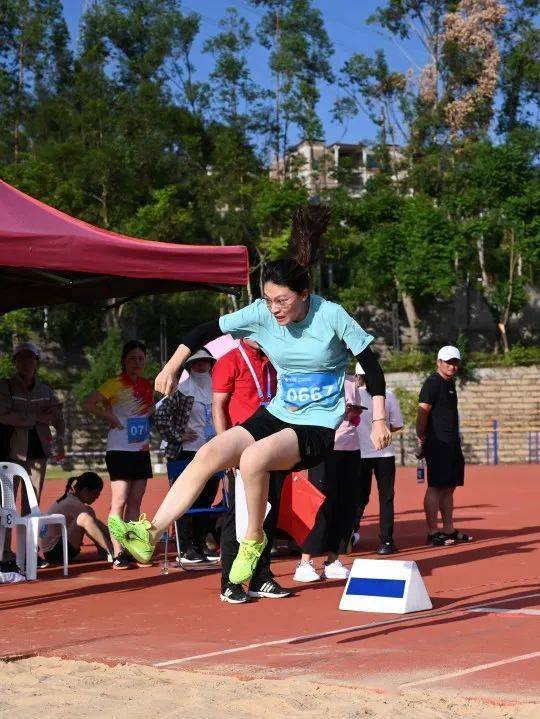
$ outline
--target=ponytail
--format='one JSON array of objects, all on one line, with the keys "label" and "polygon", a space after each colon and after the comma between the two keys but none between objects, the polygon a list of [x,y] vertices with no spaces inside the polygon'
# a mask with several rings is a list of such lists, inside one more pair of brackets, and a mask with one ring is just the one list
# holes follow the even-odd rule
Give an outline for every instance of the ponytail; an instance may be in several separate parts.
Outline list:
[{"label": "ponytail", "polygon": [[313,265],[318,258],[322,242],[322,238],[327,228],[330,218],[330,211],[327,205],[310,204],[298,208],[295,212],[293,217],[290,246],[290,258],[268,263],[263,272],[262,283],[271,282],[277,285],[286,286],[295,292],[300,293],[310,287],[309,267]]},{"label": "ponytail", "polygon": [[321,247],[322,238],[328,226],[330,218],[330,211],[328,205],[310,204],[297,209],[293,217],[291,234],[292,258],[300,266],[307,269],[317,260]]},{"label": "ponytail", "polygon": [[64,494],[58,498],[57,503],[63,500],[70,494],[76,494],[80,489],[97,490],[101,491],[103,488],[103,481],[99,475],[93,472],[85,472],[80,475],[72,477],[67,481]]}]

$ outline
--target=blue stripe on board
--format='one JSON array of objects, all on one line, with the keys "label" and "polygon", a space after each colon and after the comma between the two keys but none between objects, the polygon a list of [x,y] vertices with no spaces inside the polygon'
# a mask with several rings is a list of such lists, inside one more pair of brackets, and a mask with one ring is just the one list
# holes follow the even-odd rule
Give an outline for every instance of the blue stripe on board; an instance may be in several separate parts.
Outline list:
[{"label": "blue stripe on board", "polygon": [[350,579],[347,589],[347,595],[358,596],[388,597],[389,598],[403,598],[405,589],[405,580],[362,578],[355,577]]}]

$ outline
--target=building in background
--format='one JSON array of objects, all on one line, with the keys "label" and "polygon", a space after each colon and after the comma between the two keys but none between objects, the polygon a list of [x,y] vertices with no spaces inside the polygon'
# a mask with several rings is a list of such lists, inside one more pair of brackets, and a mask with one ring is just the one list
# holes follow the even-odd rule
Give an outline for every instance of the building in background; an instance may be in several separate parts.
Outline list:
[{"label": "building in background", "polygon": [[[334,143],[328,146],[321,140],[304,140],[289,149],[285,156],[270,164],[270,176],[274,179],[297,176],[312,194],[329,189],[334,189],[341,186],[346,186],[351,196],[358,197],[362,194],[368,181],[380,172],[380,163],[374,148],[362,143]],[[395,145],[386,145],[391,166],[396,168],[394,176],[396,180],[401,179],[403,175],[402,165],[403,157],[399,147]]]}]

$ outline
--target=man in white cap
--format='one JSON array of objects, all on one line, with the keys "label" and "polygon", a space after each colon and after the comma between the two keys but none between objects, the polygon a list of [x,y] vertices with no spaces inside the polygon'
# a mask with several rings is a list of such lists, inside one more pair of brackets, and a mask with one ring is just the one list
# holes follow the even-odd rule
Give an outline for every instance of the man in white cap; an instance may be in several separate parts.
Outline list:
[{"label": "man in white cap", "polygon": [[[454,378],[460,369],[461,355],[457,347],[446,345],[439,350],[437,357],[437,371],[425,380],[420,393],[417,413],[416,428],[419,445],[419,456],[426,456],[428,486],[424,500],[424,507],[428,528],[427,543],[436,546],[443,546],[458,541],[467,542],[473,538],[455,529],[453,523],[453,494],[456,487],[464,484],[464,462],[459,431],[458,402]],[[438,517],[440,511],[443,524],[441,532],[438,527]]]},{"label": "man in white cap", "polygon": [[[10,460],[23,466],[28,471],[39,503],[40,496],[46,470],[47,460],[52,457],[58,460],[64,457],[64,438],[65,428],[61,405],[53,390],[37,377],[41,350],[34,343],[26,342],[18,345],[12,354],[16,373],[9,379],[0,380],[0,425],[2,425],[2,459]],[[30,511],[25,491],[22,493],[22,513],[27,515]],[[11,560],[12,554],[7,540],[3,558]],[[56,439],[56,447],[53,442],[49,426],[55,427]],[[17,492],[19,482],[16,477],[15,490]]]},{"label": "man in white cap", "polygon": [[[360,443],[360,476],[356,527],[359,523],[369,501],[373,472],[377,482],[379,501],[379,515],[380,545],[377,552],[382,555],[392,554],[398,551],[393,539],[394,517],[395,452],[392,444],[381,450],[377,450],[373,444],[370,437],[373,415],[373,401],[365,382],[365,373],[360,363],[356,363],[355,373],[356,383],[360,393],[360,403],[367,408],[364,412],[358,428]],[[398,400],[392,390],[386,389],[386,424],[393,433],[403,428],[403,420]],[[358,533],[354,532],[351,541],[353,549],[358,542]]]}]

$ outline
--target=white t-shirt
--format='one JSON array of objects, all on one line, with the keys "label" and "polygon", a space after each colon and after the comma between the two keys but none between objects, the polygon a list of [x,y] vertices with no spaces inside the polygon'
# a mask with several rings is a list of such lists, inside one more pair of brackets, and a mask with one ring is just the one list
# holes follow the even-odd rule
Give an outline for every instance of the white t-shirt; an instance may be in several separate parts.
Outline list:
[{"label": "white t-shirt", "polygon": [[179,383],[178,388],[184,395],[194,397],[194,403],[186,429],[194,430],[198,436],[194,441],[183,443],[182,449],[186,451],[196,451],[202,447],[209,439],[215,435],[215,431],[212,418],[212,383],[210,373],[200,373],[192,372],[187,379]]},{"label": "white t-shirt", "polygon": [[[358,430],[360,441],[360,449],[362,459],[370,458],[391,457],[395,455],[394,445],[392,444],[382,450],[376,450],[370,438],[372,426],[373,412],[373,399],[364,386],[359,389],[362,405],[368,408],[362,412],[361,421]],[[392,391],[387,389],[386,392],[386,421],[388,426],[399,427],[403,426],[403,420],[398,400]]]}]

